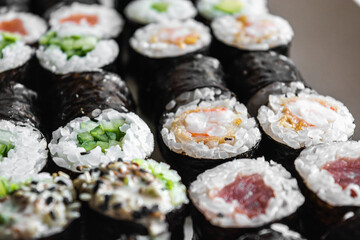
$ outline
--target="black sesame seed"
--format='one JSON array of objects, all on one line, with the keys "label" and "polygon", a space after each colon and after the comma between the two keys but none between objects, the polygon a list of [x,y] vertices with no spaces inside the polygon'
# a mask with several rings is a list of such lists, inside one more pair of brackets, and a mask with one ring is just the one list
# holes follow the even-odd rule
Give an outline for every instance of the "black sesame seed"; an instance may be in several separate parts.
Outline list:
[{"label": "black sesame seed", "polygon": [[95,194],[98,190],[100,186],[103,182],[102,180],[97,180],[93,189],[93,193]]},{"label": "black sesame seed", "polygon": [[145,206],[141,208],[141,214],[144,216],[149,215],[151,213],[150,209],[149,209]]},{"label": "black sesame seed", "polygon": [[225,141],[230,141],[234,139],[230,137],[225,137],[225,139],[224,137]]},{"label": "black sesame seed", "polygon": [[119,162],[123,162],[123,159],[122,158],[118,158],[117,161]]},{"label": "black sesame seed", "polygon": [[32,179],[31,184],[34,185],[38,184],[38,181],[33,180]]},{"label": "black sesame seed", "polygon": [[63,201],[65,205],[69,205],[71,203],[69,199],[66,197],[64,197]]},{"label": "black sesame seed", "polygon": [[120,209],[122,207],[122,203],[117,203],[112,206],[114,210]]},{"label": "black sesame seed", "polygon": [[53,219],[51,220],[55,220],[56,218],[56,216],[54,212],[52,211],[49,212],[51,218]]},{"label": "black sesame seed", "polygon": [[218,213],[217,216],[221,218],[225,216],[221,213]]},{"label": "black sesame seed", "polygon": [[141,168],[138,170],[143,173],[146,173],[147,171]]},{"label": "black sesame seed", "polygon": [[53,187],[51,187],[47,189],[48,191],[52,192],[57,188]]},{"label": "black sesame seed", "polygon": [[39,194],[42,193],[35,188],[31,188],[31,192],[38,194]]},{"label": "black sesame seed", "polygon": [[51,204],[53,202],[54,198],[50,196],[50,197],[47,198],[45,202],[46,202],[47,205]]},{"label": "black sesame seed", "polygon": [[109,208],[109,202],[111,198],[111,195],[106,195],[104,196],[104,200],[103,205],[102,203],[99,207],[99,209],[103,211],[107,211]]},{"label": "black sesame seed", "polygon": [[85,151],[87,152],[82,152],[79,154],[84,155],[90,154],[90,151]]},{"label": "black sesame seed", "polygon": [[105,171],[101,171],[100,173],[100,177],[102,177],[107,174],[106,173]]},{"label": "black sesame seed", "polygon": [[61,185],[65,185],[66,186],[67,185],[64,181],[60,180],[56,182],[58,183],[57,184]]},{"label": "black sesame seed", "polygon": [[156,204],[157,205],[153,205],[151,209],[150,208],[151,213],[156,212],[159,210],[159,206]]},{"label": "black sesame seed", "polygon": [[136,220],[136,219],[140,219],[141,217],[141,213],[139,211],[135,211],[132,213],[132,217]]}]

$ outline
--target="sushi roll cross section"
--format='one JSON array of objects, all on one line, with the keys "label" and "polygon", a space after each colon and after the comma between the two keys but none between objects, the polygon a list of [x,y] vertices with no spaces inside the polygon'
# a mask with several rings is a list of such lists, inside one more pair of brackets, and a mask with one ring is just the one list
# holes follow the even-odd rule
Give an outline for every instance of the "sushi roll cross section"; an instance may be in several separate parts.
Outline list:
[{"label": "sushi roll cross section", "polygon": [[79,210],[80,204],[76,199],[76,193],[71,180],[66,174],[62,173],[51,175],[47,173],[42,173],[37,175],[23,176],[23,179],[19,181],[6,180],[5,178],[0,178],[0,239],[38,239],[52,236],[64,231],[67,226],[74,220],[80,216]]},{"label": "sushi roll cross section", "polygon": [[53,29],[68,32],[68,35],[77,34],[90,34],[97,37],[102,38],[114,38],[118,37],[122,30],[124,22],[120,15],[116,11],[115,9],[109,8],[101,5],[93,4],[84,4],[75,2],[70,5],[66,5],[62,6],[51,12],[49,21],[50,25]]},{"label": "sushi roll cross section", "polygon": [[[136,159],[130,162],[125,162],[119,161],[106,164],[101,164],[100,166],[82,174],[73,182],[79,192],[81,200],[88,203],[91,209],[116,221],[128,221],[145,227],[146,231],[141,234],[149,235],[153,237],[160,235],[168,231],[167,215],[173,211],[180,208],[188,202],[185,186],[180,181],[179,175],[166,164],[157,162],[150,159],[148,160]],[[119,228],[121,228],[121,222],[119,222]]]}]

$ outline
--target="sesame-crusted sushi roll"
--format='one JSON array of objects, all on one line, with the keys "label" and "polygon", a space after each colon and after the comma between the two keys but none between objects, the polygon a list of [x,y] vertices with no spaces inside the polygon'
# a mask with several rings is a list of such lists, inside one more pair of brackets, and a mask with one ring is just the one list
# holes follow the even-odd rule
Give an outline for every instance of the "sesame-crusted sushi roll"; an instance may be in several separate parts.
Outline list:
[{"label": "sesame-crusted sushi roll", "polygon": [[227,78],[226,79],[226,83],[230,90],[234,92],[242,102],[246,103],[251,116],[257,116],[258,110],[262,105],[267,105],[269,94],[284,94],[290,91],[295,91],[304,89],[303,85],[304,81],[298,69],[292,60],[284,56],[271,51],[269,52],[250,52],[237,57],[230,65]]},{"label": "sesame-crusted sushi roll", "polygon": [[118,239],[120,235],[146,235],[156,239],[184,239],[183,225],[185,218],[185,206],[188,202],[185,186],[181,183],[179,175],[166,164],[157,162],[151,159],[147,160],[136,159],[131,162],[125,162],[119,161],[107,164],[101,164],[100,166],[82,174],[73,182],[79,192],[79,196],[82,201],[87,202],[89,207],[93,211],[87,211],[88,233],[91,239]]},{"label": "sesame-crusted sushi roll", "polygon": [[195,239],[236,239],[245,234],[253,232],[257,232],[275,222],[285,222],[296,226],[296,213],[305,200],[298,187],[296,180],[280,165],[272,161],[268,162],[261,158],[256,159],[239,159],[225,163],[207,171],[198,176],[197,180],[192,183],[189,190],[190,199],[194,206],[192,210],[192,216],[194,228]]},{"label": "sesame-crusted sushi roll", "polygon": [[268,12],[267,5],[267,0],[197,0],[197,6],[199,13],[204,20],[208,23],[215,19],[219,17],[230,15],[231,16],[238,16],[244,14],[248,14],[255,15],[262,14]]},{"label": "sesame-crusted sushi roll", "polygon": [[23,176],[23,180],[13,180],[9,181],[0,177],[0,238],[8,240],[23,239],[72,239],[71,236],[75,239],[74,232],[68,233],[71,223],[80,216],[79,211],[80,203],[76,201],[76,193],[71,180],[66,174],[62,173],[51,175],[47,173],[42,173],[37,175]]},{"label": "sesame-crusted sushi roll", "polygon": [[250,51],[274,51],[286,56],[288,56],[289,48],[294,35],[294,33],[289,23],[281,17],[269,14],[260,14],[258,15],[243,15],[236,17],[230,16],[226,16],[215,19],[212,23],[211,26],[215,37],[211,49],[211,54],[221,60],[226,70],[227,69],[233,58]]},{"label": "sesame-crusted sushi roll", "polygon": [[119,158],[129,161],[135,158],[146,158],[150,156],[154,148],[154,143],[153,136],[149,128],[144,121],[134,113],[129,111],[133,105],[131,96],[128,88],[118,75],[104,72],[91,72],[87,73],[68,74],[64,76],[59,80],[54,92],[54,108],[59,110],[55,114],[54,122],[58,122],[59,128],[53,132],[51,141],[49,147],[54,162],[59,166],[73,172],[81,172],[97,166],[101,163],[106,163],[117,160]]},{"label": "sesame-crusted sushi roll", "polygon": [[342,222],[345,215],[346,216],[347,212],[354,211],[360,207],[360,178],[358,178],[360,162],[360,142],[350,141],[345,142],[328,143],[315,146],[303,150],[300,155],[295,161],[295,167],[303,183],[300,185],[303,189],[308,201],[306,210],[307,214],[306,224],[308,232],[312,232],[313,226],[318,226],[316,232],[318,238],[321,232],[328,229],[330,225]]},{"label": "sesame-crusted sushi roll", "polygon": [[94,36],[101,38],[117,38],[121,32],[123,27],[124,22],[120,15],[116,11],[115,9],[109,8],[101,5],[95,4],[88,4],[74,3],[70,5],[65,5],[60,7],[52,12],[51,11],[49,22],[51,27],[56,30],[61,30],[65,32],[69,31],[68,34],[91,34]]},{"label": "sesame-crusted sushi roll", "polygon": [[353,136],[355,126],[354,119],[352,115],[344,104],[334,98],[320,95],[306,87],[305,89],[297,93],[290,92],[285,94],[273,94],[269,96],[269,103],[259,109],[257,118],[264,133],[263,146],[266,157],[282,163],[288,170],[293,171],[294,167],[293,162],[299,154],[303,148],[313,146],[322,143],[330,143],[336,141],[346,141]]},{"label": "sesame-crusted sushi roll", "polygon": [[236,158],[246,158],[254,156],[260,141],[261,135],[254,118],[249,117],[246,107],[237,101],[235,97],[227,98],[218,98],[213,95],[213,91],[207,90],[208,91],[198,93],[211,96],[204,100],[200,98],[195,99],[187,104],[178,107],[176,111],[165,113],[160,121],[159,128],[160,138],[159,136],[160,148],[165,160],[172,164],[174,168],[178,170],[186,184],[190,183],[195,179],[197,175],[208,169]]}]

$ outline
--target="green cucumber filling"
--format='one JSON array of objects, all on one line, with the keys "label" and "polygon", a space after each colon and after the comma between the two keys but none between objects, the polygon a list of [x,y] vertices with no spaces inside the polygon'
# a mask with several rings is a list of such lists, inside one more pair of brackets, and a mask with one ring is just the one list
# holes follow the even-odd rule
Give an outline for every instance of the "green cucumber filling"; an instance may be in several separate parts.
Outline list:
[{"label": "green cucumber filling", "polygon": [[12,134],[8,131],[4,130],[0,130],[0,163],[3,159],[3,158],[7,157],[10,150],[16,148],[10,140],[12,136]]},{"label": "green cucumber filling", "polygon": [[[4,178],[0,177],[0,199],[7,196],[11,193],[19,189],[20,188],[20,184],[16,183],[11,183],[7,180]],[[1,219],[0,221],[1,223]]]},{"label": "green cucumber filling", "polygon": [[78,56],[83,57],[87,55],[87,53],[95,49],[98,40],[96,37],[88,36],[82,36],[76,35],[64,37],[58,37],[56,32],[50,31],[40,38],[39,44],[46,47],[54,46],[59,48],[67,55],[67,59],[69,59],[73,56]]},{"label": "green cucumber filling", "polygon": [[151,8],[161,13],[164,12],[166,12],[170,3],[160,2],[158,3],[153,3],[151,6]]},{"label": "green cucumber filling", "polygon": [[0,58],[3,58],[3,55],[2,50],[8,46],[17,42],[20,38],[18,35],[4,32],[2,33],[0,33],[1,36],[0,41]]},{"label": "green cucumber filling", "polygon": [[243,4],[237,0],[221,0],[218,4],[214,6],[214,9],[217,10],[221,11],[228,14],[234,14],[241,11],[243,7]]},{"label": "green cucumber filling", "polygon": [[163,165],[154,161],[145,160],[141,159],[135,159],[131,162],[139,164],[140,167],[150,172],[158,179],[164,184],[164,186],[169,192],[172,204],[177,205],[179,205],[183,203],[182,199],[177,197],[178,193],[182,191],[183,191],[183,186],[181,182],[180,181],[180,177],[176,174],[170,169],[169,169],[167,165]]},{"label": "green cucumber filling", "polygon": [[110,147],[118,145],[122,148],[122,141],[126,133],[120,130],[120,127],[126,123],[123,119],[117,119],[119,120],[114,120],[98,123],[92,121],[81,123],[80,127],[81,132],[77,134],[77,138],[79,146],[83,147],[87,152],[99,146],[103,152]]}]

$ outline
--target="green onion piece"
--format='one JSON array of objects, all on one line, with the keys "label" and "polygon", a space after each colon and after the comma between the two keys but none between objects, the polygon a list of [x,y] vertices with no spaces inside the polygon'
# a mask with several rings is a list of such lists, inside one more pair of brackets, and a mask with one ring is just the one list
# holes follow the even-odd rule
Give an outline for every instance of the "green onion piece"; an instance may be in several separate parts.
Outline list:
[{"label": "green onion piece", "polygon": [[151,8],[161,13],[164,12],[166,12],[170,3],[160,2],[158,3],[153,3],[151,6]]}]

